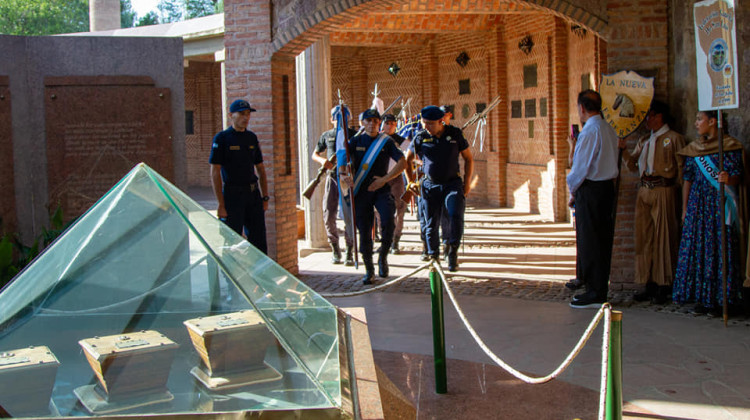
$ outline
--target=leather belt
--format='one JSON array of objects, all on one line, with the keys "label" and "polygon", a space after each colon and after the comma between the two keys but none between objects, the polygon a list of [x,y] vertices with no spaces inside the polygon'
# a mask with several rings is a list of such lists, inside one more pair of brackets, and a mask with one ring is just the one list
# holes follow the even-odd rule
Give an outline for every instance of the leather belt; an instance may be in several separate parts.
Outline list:
[{"label": "leather belt", "polygon": [[638,184],[640,187],[644,187],[650,189],[658,187],[670,187],[675,185],[675,178],[666,178],[658,176],[649,176],[643,175]]}]

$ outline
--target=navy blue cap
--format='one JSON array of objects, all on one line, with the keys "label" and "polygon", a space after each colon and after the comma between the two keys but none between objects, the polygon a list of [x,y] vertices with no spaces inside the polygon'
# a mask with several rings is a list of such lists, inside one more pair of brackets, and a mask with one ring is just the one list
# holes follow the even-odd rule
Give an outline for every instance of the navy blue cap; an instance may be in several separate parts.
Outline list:
[{"label": "navy blue cap", "polygon": [[385,121],[396,121],[396,119],[394,115],[389,113],[387,113],[382,116],[382,120]]},{"label": "navy blue cap", "polygon": [[362,121],[369,118],[374,118],[381,119],[380,115],[376,109],[368,109],[366,110],[360,114],[359,119],[361,121]]},{"label": "navy blue cap", "polygon": [[256,109],[252,108],[247,101],[242,99],[237,99],[239,100],[236,100],[231,104],[229,109],[230,113],[239,112],[246,110],[248,110],[251,112],[256,112]]},{"label": "navy blue cap", "polygon": [[443,110],[438,107],[433,105],[430,105],[423,108],[420,113],[423,120],[436,121],[441,120],[445,114]]}]

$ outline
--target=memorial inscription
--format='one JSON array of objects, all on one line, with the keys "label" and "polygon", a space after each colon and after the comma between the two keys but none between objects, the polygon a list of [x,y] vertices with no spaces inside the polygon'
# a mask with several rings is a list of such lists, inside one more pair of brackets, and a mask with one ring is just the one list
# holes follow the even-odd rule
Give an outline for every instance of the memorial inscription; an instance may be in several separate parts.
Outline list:
[{"label": "memorial inscription", "polygon": [[171,101],[169,89],[155,87],[150,77],[114,76],[72,77],[49,77],[45,79],[45,103],[49,194],[50,206],[61,205],[67,218],[77,217],[84,212],[100,197],[139,162],[144,162],[168,178],[174,178],[172,143]]},{"label": "memorial inscription", "polygon": [[1,220],[0,229],[0,235],[4,232],[14,232],[16,228],[14,175],[11,100],[8,76],[0,76],[0,216]]}]

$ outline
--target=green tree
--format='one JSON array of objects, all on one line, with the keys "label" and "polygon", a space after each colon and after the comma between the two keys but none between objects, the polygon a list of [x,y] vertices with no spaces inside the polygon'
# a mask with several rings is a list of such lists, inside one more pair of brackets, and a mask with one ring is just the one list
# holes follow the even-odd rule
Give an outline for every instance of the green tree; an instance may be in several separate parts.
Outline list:
[{"label": "green tree", "polygon": [[144,16],[140,18],[136,24],[136,26],[147,26],[159,24],[159,18],[156,12],[154,11],[150,11]]},{"label": "green tree", "polygon": [[189,19],[211,15],[216,13],[216,0],[185,0],[186,18]]},{"label": "green tree", "polygon": [[121,20],[121,28],[129,28],[135,26],[137,21],[136,17],[136,12],[132,9],[132,5],[131,0],[120,0]]},{"label": "green tree", "polygon": [[89,30],[89,13],[88,0],[0,0],[0,33],[14,35],[48,35],[78,32],[84,32]]},{"label": "green tree", "polygon": [[176,22],[184,20],[185,9],[183,1],[179,0],[160,0],[157,6],[159,11],[160,19],[159,18],[160,23],[165,23]]}]

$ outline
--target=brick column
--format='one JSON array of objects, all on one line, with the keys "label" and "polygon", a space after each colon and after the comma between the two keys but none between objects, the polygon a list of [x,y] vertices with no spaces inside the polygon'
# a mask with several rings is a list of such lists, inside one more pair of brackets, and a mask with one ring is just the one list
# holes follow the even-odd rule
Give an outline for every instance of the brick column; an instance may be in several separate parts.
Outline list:
[{"label": "brick column", "polygon": [[490,61],[490,75],[492,79],[493,95],[500,95],[501,101],[489,115],[489,123],[491,130],[491,138],[490,151],[487,155],[488,189],[488,203],[493,206],[503,207],[507,205],[507,186],[506,182],[508,153],[508,109],[510,105],[507,84],[507,61],[504,25],[496,30],[493,45],[494,53],[489,56],[495,58]]},{"label": "brick column", "polygon": [[[320,165],[309,157],[313,154],[320,134],[331,128],[329,112],[332,106],[330,52],[330,44],[328,35],[309,47],[296,58],[297,78],[297,106],[299,114],[298,129],[300,136],[299,146],[300,154],[299,163],[301,192],[318,173]],[[322,200],[326,177],[324,177],[310,200],[301,198],[305,211],[305,232],[306,246],[310,248],[326,247],[328,241],[323,222]]]},{"label": "brick column", "polygon": [[268,178],[269,192],[272,198],[266,216],[268,255],[293,274],[297,272],[296,215],[297,180],[296,175],[296,147],[289,143],[297,135],[294,126],[294,62],[290,60],[279,60],[272,62],[271,15],[270,2],[258,0],[225,0],[225,34],[225,77],[226,97],[229,102],[238,98],[246,98],[258,112],[253,113],[249,127],[258,136]]},{"label": "brick column", "polygon": [[567,220],[568,216],[568,205],[569,197],[566,180],[566,171],[568,159],[568,143],[567,145],[569,113],[568,103],[569,99],[568,58],[567,38],[569,33],[569,25],[563,20],[555,17],[555,25],[552,33],[550,49],[551,54],[549,62],[551,76],[549,116],[550,122],[550,134],[553,144],[555,168],[554,173],[555,185],[553,191],[553,201],[554,221],[559,222]]}]

